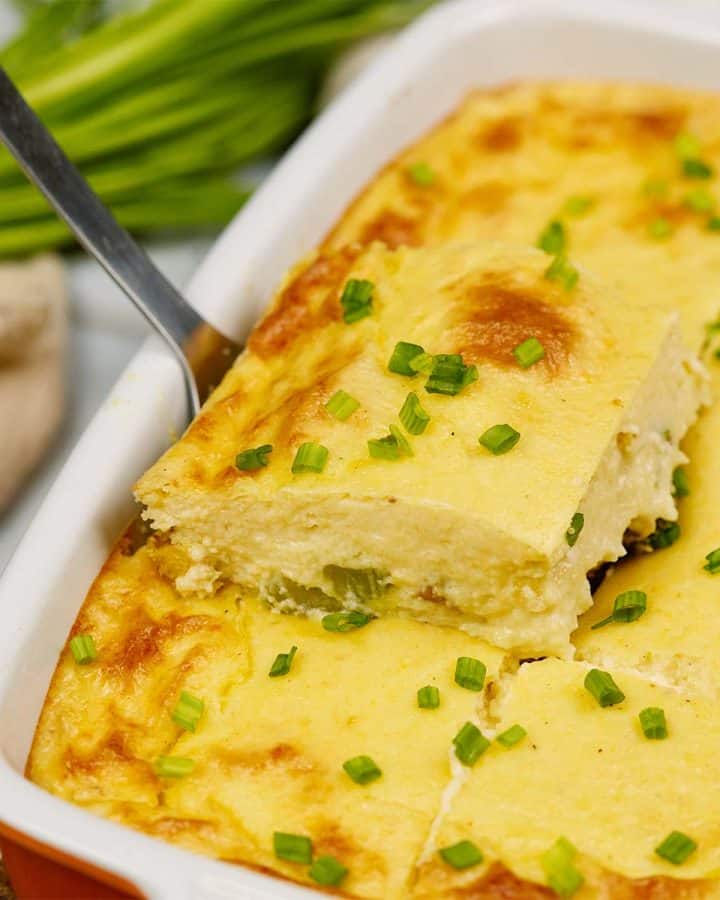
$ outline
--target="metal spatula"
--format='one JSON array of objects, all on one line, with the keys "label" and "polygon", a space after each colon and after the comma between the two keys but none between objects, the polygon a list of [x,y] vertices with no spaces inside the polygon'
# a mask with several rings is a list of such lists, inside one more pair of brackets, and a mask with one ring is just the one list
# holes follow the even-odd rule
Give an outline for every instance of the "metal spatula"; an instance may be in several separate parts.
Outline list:
[{"label": "metal spatula", "polygon": [[33,183],[39,188],[85,249],[96,259],[174,352],[182,368],[187,398],[188,420],[195,415],[210,389],[217,384],[239,353],[240,347],[205,321],[167,280],[114,217],[69,160],[22,96],[4,70],[0,68],[0,137]]}]

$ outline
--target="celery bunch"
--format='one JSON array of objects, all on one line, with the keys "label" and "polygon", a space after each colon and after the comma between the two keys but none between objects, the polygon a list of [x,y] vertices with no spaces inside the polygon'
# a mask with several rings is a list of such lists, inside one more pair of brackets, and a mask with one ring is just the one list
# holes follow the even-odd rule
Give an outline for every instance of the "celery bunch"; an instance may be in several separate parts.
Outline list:
[{"label": "celery bunch", "polygon": [[[239,166],[282,149],[311,117],[317,88],[333,55],[356,39],[404,24],[428,4],[429,0],[156,0],[141,9],[108,16],[100,0],[56,0],[33,8],[23,31],[0,52],[0,60],[67,153],[124,225],[137,233],[218,227],[232,217],[248,194],[232,177]],[[69,243],[72,238],[39,193],[29,184],[4,148],[0,148],[0,255],[17,255]]]}]

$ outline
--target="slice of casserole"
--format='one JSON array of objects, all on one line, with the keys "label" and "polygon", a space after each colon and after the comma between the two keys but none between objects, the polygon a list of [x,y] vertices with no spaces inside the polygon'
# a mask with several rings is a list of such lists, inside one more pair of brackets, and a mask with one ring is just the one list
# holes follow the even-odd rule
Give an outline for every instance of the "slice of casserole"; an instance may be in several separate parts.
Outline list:
[{"label": "slice of casserole", "polygon": [[460,626],[524,655],[570,654],[569,635],[592,600],[586,574],[601,563],[623,556],[626,531],[640,538],[654,531],[657,518],[675,519],[671,475],[682,456],[677,443],[695,418],[706,387],[702,369],[682,344],[676,317],[614,293],[566,261],[532,250],[492,244],[394,250],[376,244],[317,257],[287,281],[243,353],[188,432],[139,482],[136,492],[156,530],[168,532],[186,562],[176,584],[183,592],[212,591],[225,580],[241,584],[286,611],[354,609],[377,614],[396,607],[425,620]]}]

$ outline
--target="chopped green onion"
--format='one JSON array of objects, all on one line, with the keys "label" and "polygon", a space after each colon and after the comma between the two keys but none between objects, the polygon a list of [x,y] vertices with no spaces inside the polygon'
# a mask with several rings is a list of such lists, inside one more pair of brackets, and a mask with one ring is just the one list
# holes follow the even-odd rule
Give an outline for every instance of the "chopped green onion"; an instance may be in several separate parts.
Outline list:
[{"label": "chopped green onion", "polygon": [[82,635],[77,635],[70,640],[69,646],[76,663],[80,665],[86,665],[97,659],[97,652],[93,637],[87,633]]},{"label": "chopped green onion", "polygon": [[649,236],[657,240],[662,240],[667,238],[673,233],[673,227],[671,222],[667,219],[663,217],[657,217],[649,222],[647,228]]},{"label": "chopped green onion", "polygon": [[184,777],[192,773],[195,767],[195,762],[191,759],[172,756],[162,756],[157,758],[154,764],[154,769],[156,774],[161,777],[168,778],[179,778]]},{"label": "chopped green onion", "polygon": [[720,572],[720,548],[718,548],[705,555],[706,563],[703,567],[705,570],[714,575]]},{"label": "chopped green onion", "polygon": [[679,865],[685,862],[690,855],[697,849],[697,844],[693,839],[678,831],[672,831],[655,849],[655,853],[675,865]]},{"label": "chopped green onion", "polygon": [[411,180],[416,184],[423,187],[431,186],[435,181],[436,175],[433,169],[425,162],[418,162],[408,166],[406,171]]},{"label": "chopped green onion", "polygon": [[397,460],[404,456],[412,456],[413,452],[409,443],[397,426],[389,426],[390,434],[380,439],[371,439],[367,441],[369,455],[373,458],[389,460]]},{"label": "chopped green onion", "polygon": [[715,232],[720,231],[720,216],[712,216],[706,221],[706,226],[707,230]]},{"label": "chopped green onion", "polygon": [[566,839],[561,837],[544,853],[541,859],[541,864],[546,876],[548,885],[561,897],[568,898],[574,895],[584,883],[584,879],[581,873],[575,868],[574,861],[578,850]]},{"label": "chopped green onion", "polygon": [[523,368],[528,368],[543,359],[545,355],[544,347],[536,337],[531,337],[526,340],[514,348],[512,352],[519,365]]},{"label": "chopped green onion", "polygon": [[646,738],[655,740],[667,738],[668,734],[665,714],[663,709],[655,707],[649,707],[642,710],[639,714],[639,718],[642,730]]},{"label": "chopped green onion", "polygon": [[439,689],[435,686],[427,685],[418,690],[417,695],[417,704],[420,709],[435,709],[439,707],[440,701]]},{"label": "chopped green onion", "polygon": [[371,621],[371,616],[355,610],[332,613],[324,616],[321,621],[322,626],[327,632],[342,633],[346,633],[363,627]]},{"label": "chopped green onion", "polygon": [[448,395],[456,395],[467,386],[478,379],[477,367],[473,365],[465,365],[462,356],[458,354],[438,354],[433,357],[433,365],[424,389],[430,393],[438,393]]},{"label": "chopped green onion", "polygon": [[421,356],[426,356],[423,346],[403,341],[397,342],[388,363],[388,370],[397,374],[413,377],[417,374],[417,370],[411,368],[411,362]]},{"label": "chopped green onion", "polygon": [[571,196],[566,202],[564,206],[564,212],[572,216],[581,216],[591,208],[595,202],[593,198],[586,196]]},{"label": "chopped green onion", "polygon": [[560,282],[566,291],[571,291],[576,285],[579,279],[579,271],[563,255],[559,255],[554,258],[552,262],[545,271],[544,276],[548,280]]},{"label": "chopped green onion", "polygon": [[333,595],[343,601],[359,601],[363,603],[370,603],[379,599],[383,596],[391,584],[390,577],[387,571],[370,568],[355,569],[328,563],[323,569],[323,575],[332,582]]},{"label": "chopped green onion", "polygon": [[248,471],[252,471],[260,469],[268,465],[268,461],[267,456],[271,453],[273,449],[272,445],[267,444],[256,448],[244,450],[236,456],[236,466],[239,470]]},{"label": "chopped green onion", "polygon": [[620,622],[627,623],[635,621],[641,617],[645,612],[647,607],[647,593],[637,590],[629,590],[620,594],[615,598],[613,611],[611,615],[591,626],[592,631],[613,622]]},{"label": "chopped green onion", "polygon": [[269,677],[277,677],[287,675],[290,671],[294,657],[298,648],[293,645],[288,653],[281,653],[277,655],[273,663],[269,672]]},{"label": "chopped green onion", "polygon": [[557,220],[552,220],[541,233],[537,242],[537,246],[546,253],[552,255],[556,255],[562,253],[566,247],[566,236],[565,229],[561,221]]},{"label": "chopped green onion", "polygon": [[360,402],[343,390],[338,390],[333,395],[326,403],[325,407],[329,414],[338,420],[344,422],[360,407]]},{"label": "chopped green onion", "polygon": [[458,657],[456,664],[454,679],[458,685],[469,690],[476,691],[482,690],[484,684],[486,673],[486,665],[477,659],[469,657]]},{"label": "chopped green onion", "polygon": [[527,734],[526,730],[518,724],[515,724],[508,729],[497,736],[496,741],[506,748],[511,748],[520,742]]},{"label": "chopped green onion", "polygon": [[483,854],[475,844],[467,840],[463,840],[451,846],[439,849],[438,852],[443,861],[454,868],[460,870],[468,868],[483,862]]},{"label": "chopped green onion", "polygon": [[571,547],[573,547],[577,541],[584,526],[584,515],[577,511],[572,517],[570,525],[567,530],[565,535],[567,543]]},{"label": "chopped green onion", "polygon": [[296,453],[291,470],[295,474],[310,472],[315,473],[321,473],[325,467],[328,458],[329,452],[327,448],[314,442],[307,442],[300,445]]},{"label": "chopped green onion", "polygon": [[587,674],[584,681],[584,686],[592,695],[601,707],[606,707],[615,705],[621,702],[625,699],[625,695],[619,688],[609,673],[593,668]]},{"label": "chopped green onion", "polygon": [[462,727],[453,740],[453,744],[455,748],[455,755],[462,764],[466,766],[473,766],[479,758],[490,746],[490,742],[472,722],[466,722]]},{"label": "chopped green onion", "polygon": [[687,158],[682,160],[682,172],[685,177],[695,179],[707,179],[712,177],[714,173],[712,166],[701,159],[695,158]]},{"label": "chopped green onion", "polygon": [[690,493],[690,489],[688,477],[686,471],[683,467],[679,466],[674,469],[672,476],[673,493],[676,498],[682,498],[688,496]]},{"label": "chopped green onion", "polygon": [[517,444],[520,439],[520,433],[507,424],[498,424],[487,429],[479,438],[479,443],[494,455],[501,455],[509,451]]},{"label": "chopped green onion", "polygon": [[361,755],[350,759],[343,763],[343,768],[348,775],[355,783],[363,785],[367,784],[381,777],[382,773],[380,769],[369,756]]},{"label": "chopped green onion", "polygon": [[195,732],[198,723],[204,711],[204,701],[184,691],[182,691],[176,705],[171,714],[172,720],[178,725],[184,729],[191,732]]},{"label": "chopped green onion", "polygon": [[656,550],[666,548],[672,545],[679,539],[681,532],[680,527],[678,523],[664,520],[658,520],[656,531],[648,537],[648,541],[652,549]]},{"label": "chopped green onion", "polygon": [[343,319],[346,324],[352,324],[363,318],[371,315],[374,286],[372,282],[366,280],[350,279],[345,285],[340,301],[343,311]]},{"label": "chopped green onion", "polygon": [[673,144],[676,155],[681,159],[692,158],[696,158],[700,153],[701,148],[699,140],[693,135],[684,132],[677,135],[674,140]]},{"label": "chopped green onion", "polygon": [[391,424],[389,427],[390,434],[395,440],[401,455],[406,456],[412,456],[414,455],[410,444],[400,429],[396,426]]},{"label": "chopped green onion", "polygon": [[324,886],[338,886],[348,874],[348,869],[334,857],[329,855],[318,857],[313,863],[309,870],[310,877],[316,882]]},{"label": "chopped green onion", "polygon": [[694,212],[703,213],[712,211],[715,205],[715,200],[711,193],[703,188],[697,188],[686,195],[684,199],[684,204]]},{"label": "chopped green onion", "polygon": [[311,864],[313,848],[311,838],[304,836],[290,833],[274,832],[273,837],[273,845],[275,856],[279,859],[302,864]]},{"label": "chopped green onion", "polygon": [[431,372],[434,365],[434,355],[424,352],[412,358],[409,363],[409,367],[413,373],[423,373],[428,374]]},{"label": "chopped green onion", "polygon": [[430,421],[430,416],[423,408],[417,395],[411,391],[407,396],[400,410],[399,415],[400,422],[410,434],[418,435],[424,432]]}]

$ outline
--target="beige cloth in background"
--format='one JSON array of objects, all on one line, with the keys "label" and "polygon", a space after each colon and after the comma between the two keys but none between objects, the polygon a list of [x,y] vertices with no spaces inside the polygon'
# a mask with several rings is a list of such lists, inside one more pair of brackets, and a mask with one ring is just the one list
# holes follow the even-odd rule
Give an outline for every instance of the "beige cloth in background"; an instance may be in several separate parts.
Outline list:
[{"label": "beige cloth in background", "polygon": [[40,460],[50,444],[62,417],[64,405],[64,352],[67,328],[67,304],[62,263],[57,256],[44,255],[25,262],[0,264],[0,511],[7,506],[26,477]]}]

